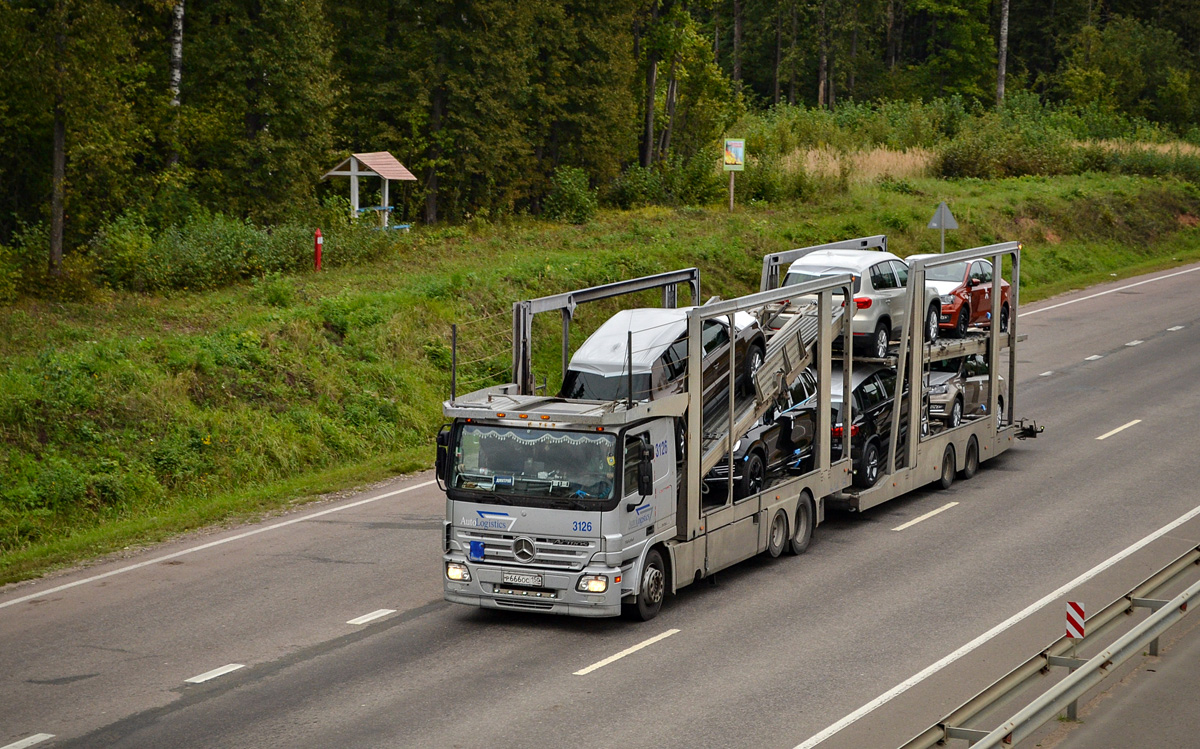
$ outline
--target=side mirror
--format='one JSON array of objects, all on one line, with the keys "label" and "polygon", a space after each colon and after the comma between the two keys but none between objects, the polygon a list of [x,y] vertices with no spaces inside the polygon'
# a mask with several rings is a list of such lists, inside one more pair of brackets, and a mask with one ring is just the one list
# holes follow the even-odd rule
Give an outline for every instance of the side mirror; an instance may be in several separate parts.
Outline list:
[{"label": "side mirror", "polygon": [[643,442],[641,448],[638,469],[638,493],[642,496],[648,496],[653,494],[653,468],[652,464],[653,452],[650,445]]},{"label": "side mirror", "polygon": [[978,285],[979,282],[977,278],[973,277],[968,278],[967,287],[969,288],[973,288]]},{"label": "side mirror", "polygon": [[450,424],[444,424],[440,430],[436,437],[436,446],[435,473],[439,481],[446,482],[448,479],[447,475],[449,463],[449,456],[448,451],[450,439]]}]

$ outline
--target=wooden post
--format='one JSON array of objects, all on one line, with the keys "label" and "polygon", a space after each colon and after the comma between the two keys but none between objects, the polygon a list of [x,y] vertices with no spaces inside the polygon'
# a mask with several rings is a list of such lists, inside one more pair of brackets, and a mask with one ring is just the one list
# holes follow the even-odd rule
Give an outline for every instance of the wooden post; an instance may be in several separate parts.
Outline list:
[{"label": "wooden post", "polygon": [[735,171],[729,171],[730,178],[729,191],[729,211],[733,213],[734,207],[734,197]]},{"label": "wooden post", "polygon": [[352,156],[350,160],[351,193],[350,197],[351,203],[351,219],[354,220],[358,216],[359,203],[358,180],[358,160]]}]

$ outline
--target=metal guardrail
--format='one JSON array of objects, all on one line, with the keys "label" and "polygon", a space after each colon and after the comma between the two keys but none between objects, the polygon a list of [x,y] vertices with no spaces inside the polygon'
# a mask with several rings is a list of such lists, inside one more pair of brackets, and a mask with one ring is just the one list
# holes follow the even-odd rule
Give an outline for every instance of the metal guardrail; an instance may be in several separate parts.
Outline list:
[{"label": "metal guardrail", "polygon": [[[1016,668],[904,745],[900,749],[929,749],[954,739],[965,740],[974,748],[1016,745],[1064,710],[1073,718],[1076,701],[1127,660],[1149,646],[1149,655],[1158,655],[1158,637],[1186,614],[1189,599],[1200,592],[1200,581],[1169,601],[1150,597],[1154,592],[1173,582],[1200,563],[1200,547],[1187,552],[1087,620],[1088,637],[1092,642],[1124,623],[1126,616],[1138,608],[1152,609],[1154,613],[1095,657],[1085,661],[1072,656],[1076,641],[1063,637]],[[1045,677],[1054,666],[1072,669],[1071,674],[992,731],[965,727],[974,717],[1026,688],[1036,679]]]},{"label": "metal guardrail", "polygon": [[1156,654],[1158,638],[1186,614],[1189,599],[1200,592],[1199,581],[1169,602],[1155,601],[1142,601],[1141,605],[1159,608],[1152,615],[1108,648],[1079,667],[1065,679],[975,744],[977,749],[988,749],[1002,744],[1011,745],[1024,739],[1076,701],[1105,678],[1117,667],[1150,645]]}]

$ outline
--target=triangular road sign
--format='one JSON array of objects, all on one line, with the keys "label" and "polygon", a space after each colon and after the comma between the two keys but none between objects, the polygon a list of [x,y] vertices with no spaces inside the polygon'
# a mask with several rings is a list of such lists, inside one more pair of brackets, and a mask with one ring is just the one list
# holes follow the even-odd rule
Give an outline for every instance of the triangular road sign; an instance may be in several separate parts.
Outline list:
[{"label": "triangular road sign", "polygon": [[958,224],[944,201],[940,203],[928,225],[929,229],[959,229]]}]

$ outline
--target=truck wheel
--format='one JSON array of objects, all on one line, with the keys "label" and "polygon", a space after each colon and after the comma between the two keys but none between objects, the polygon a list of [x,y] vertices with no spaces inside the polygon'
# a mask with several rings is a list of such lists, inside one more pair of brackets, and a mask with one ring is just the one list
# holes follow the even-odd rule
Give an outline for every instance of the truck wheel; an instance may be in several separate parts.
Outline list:
[{"label": "truck wheel", "polygon": [[956,474],[955,463],[955,451],[953,445],[947,445],[942,461],[941,475],[938,484],[941,489],[949,489],[953,483]]},{"label": "truck wheel", "polygon": [[623,605],[625,612],[629,617],[643,621],[648,621],[654,618],[660,611],[665,595],[665,568],[661,555],[657,549],[651,549],[648,553],[643,567],[641,581],[635,603]]},{"label": "truck wheel", "polygon": [[953,403],[951,413],[949,418],[948,427],[953,428],[959,426],[962,421],[963,404],[961,398],[956,398]]},{"label": "truck wheel", "polygon": [[871,440],[864,446],[861,458],[861,469],[854,474],[854,484],[861,488],[868,488],[874,485],[879,478],[880,460],[880,450],[877,441]]},{"label": "truck wheel", "polygon": [[772,558],[778,558],[782,553],[789,540],[788,533],[788,526],[786,514],[783,509],[777,509],[772,519],[769,531],[768,538],[767,554]]},{"label": "truck wheel", "polygon": [[815,523],[814,519],[815,515],[812,500],[807,492],[803,492],[800,498],[796,514],[795,529],[788,547],[788,552],[793,555],[798,555],[804,553],[810,545]]},{"label": "truck wheel", "polygon": [[931,305],[928,309],[926,319],[926,343],[931,343],[937,340],[939,333],[939,325],[940,311],[938,305]]},{"label": "truck wheel", "polygon": [[964,466],[960,473],[960,477],[965,480],[969,480],[977,473],[979,466],[978,443],[973,435],[967,444]]},{"label": "truck wheel", "polygon": [[970,311],[968,303],[964,302],[960,307],[955,327],[955,336],[959,338],[966,337],[970,316]]}]

